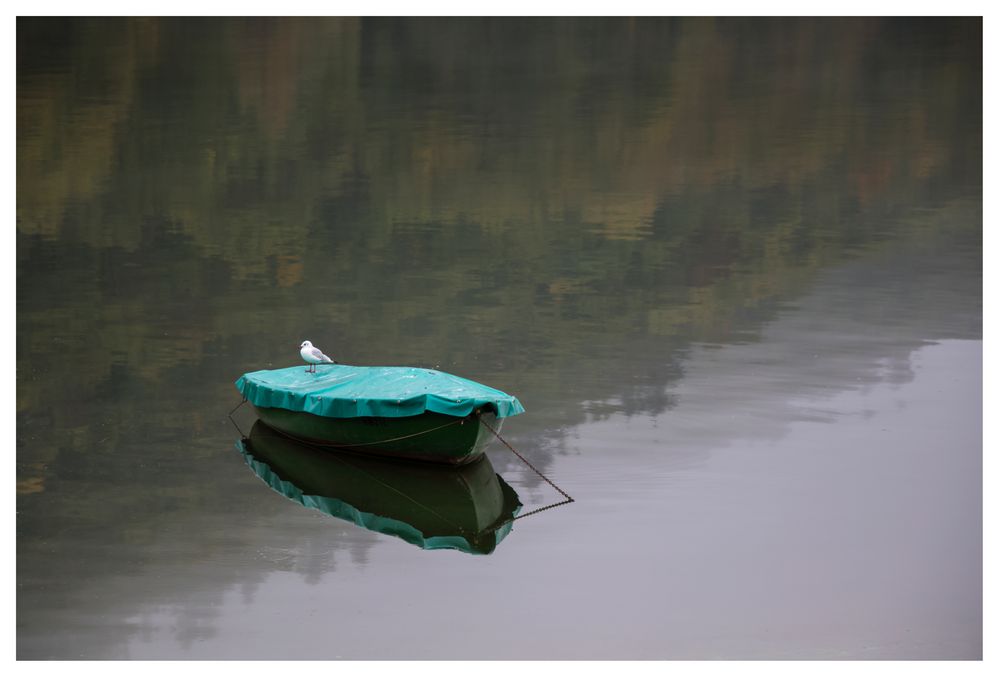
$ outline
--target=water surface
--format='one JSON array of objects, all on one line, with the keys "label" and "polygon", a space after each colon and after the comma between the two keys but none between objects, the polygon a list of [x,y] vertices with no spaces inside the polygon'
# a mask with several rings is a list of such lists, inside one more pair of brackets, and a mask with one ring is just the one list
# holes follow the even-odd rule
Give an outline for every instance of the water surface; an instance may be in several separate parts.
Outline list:
[{"label": "water surface", "polygon": [[[371,658],[449,659],[980,658],[982,651],[982,66],[981,20],[400,20],[20,19],[18,23],[17,140],[17,654],[20,659]],[[435,366],[516,394],[528,410],[503,428],[509,441],[577,501],[518,521],[489,555],[421,548],[306,508],[271,490],[245,463],[226,413],[240,401],[232,383],[244,371],[297,364],[297,347],[306,337],[344,363]],[[491,447],[489,462],[529,510],[560,498],[501,445]]]}]

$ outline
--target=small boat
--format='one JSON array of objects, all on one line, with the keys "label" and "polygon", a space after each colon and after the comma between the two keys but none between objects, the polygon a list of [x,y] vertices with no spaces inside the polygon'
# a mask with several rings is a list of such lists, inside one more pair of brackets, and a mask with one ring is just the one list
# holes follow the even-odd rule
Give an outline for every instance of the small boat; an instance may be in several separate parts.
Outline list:
[{"label": "small boat", "polygon": [[301,367],[256,371],[245,374],[236,381],[236,387],[254,407],[261,421],[290,438],[318,446],[455,465],[469,463],[482,455],[486,446],[499,431],[504,418],[522,413],[524,409],[516,397],[476,382],[432,369],[405,367],[368,367],[337,364],[320,364],[314,373]]},{"label": "small boat", "polygon": [[459,467],[443,467],[382,457],[334,451],[296,442],[257,421],[247,438],[237,443],[238,449],[253,472],[276,492],[302,505],[378,533],[394,536],[423,549],[453,549],[473,554],[490,554],[510,531],[513,520],[522,506],[517,494],[494,470],[487,456]]}]

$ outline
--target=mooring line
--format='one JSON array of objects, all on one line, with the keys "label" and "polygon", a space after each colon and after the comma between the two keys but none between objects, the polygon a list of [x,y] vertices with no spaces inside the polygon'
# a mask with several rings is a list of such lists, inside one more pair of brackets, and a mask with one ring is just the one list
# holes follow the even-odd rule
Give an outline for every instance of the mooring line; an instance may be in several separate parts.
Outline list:
[{"label": "mooring line", "polygon": [[510,522],[547,510],[563,505],[575,502],[573,498],[558,486],[543,473],[539,470],[514,448],[493,428],[486,421],[480,417],[480,422],[493,433],[496,438],[513,453],[528,467],[566,499],[519,515],[496,526],[494,530],[499,528]]},{"label": "mooring line", "polygon": [[238,424],[233,417],[234,413],[247,402],[247,398],[243,397],[241,402],[229,412],[228,417],[230,421],[234,426],[237,430],[242,438],[246,438],[247,437],[242,431]]}]

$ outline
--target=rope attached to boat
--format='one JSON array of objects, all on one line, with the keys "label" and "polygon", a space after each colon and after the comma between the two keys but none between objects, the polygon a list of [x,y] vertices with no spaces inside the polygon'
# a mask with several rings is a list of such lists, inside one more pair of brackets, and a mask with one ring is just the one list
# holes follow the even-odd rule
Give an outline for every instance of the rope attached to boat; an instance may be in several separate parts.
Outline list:
[{"label": "rope attached to boat", "polygon": [[450,426],[463,423],[465,419],[457,419],[459,420],[449,422],[436,427],[397,437],[363,443],[341,444],[324,442],[317,440],[301,438],[295,436],[283,430],[280,433],[291,439],[313,446],[346,449],[352,449],[383,444],[425,435]]}]

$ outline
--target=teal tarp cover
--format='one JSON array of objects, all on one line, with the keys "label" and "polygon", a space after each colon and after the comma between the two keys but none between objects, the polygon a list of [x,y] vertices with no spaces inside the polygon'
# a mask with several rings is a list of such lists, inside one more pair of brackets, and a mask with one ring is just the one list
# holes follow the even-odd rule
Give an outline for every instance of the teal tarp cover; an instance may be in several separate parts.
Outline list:
[{"label": "teal tarp cover", "polygon": [[337,364],[316,365],[316,373],[311,373],[303,366],[246,373],[236,381],[236,386],[246,399],[256,406],[299,411],[332,418],[415,416],[427,411],[461,417],[489,404],[499,418],[521,414],[525,410],[516,397],[474,381],[431,369],[407,367],[368,367]]}]

